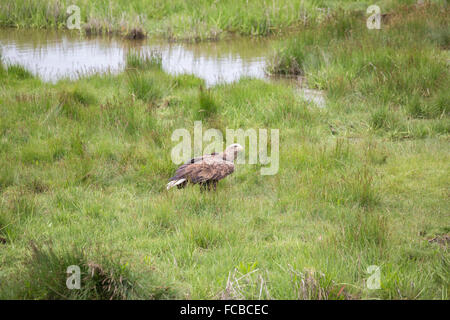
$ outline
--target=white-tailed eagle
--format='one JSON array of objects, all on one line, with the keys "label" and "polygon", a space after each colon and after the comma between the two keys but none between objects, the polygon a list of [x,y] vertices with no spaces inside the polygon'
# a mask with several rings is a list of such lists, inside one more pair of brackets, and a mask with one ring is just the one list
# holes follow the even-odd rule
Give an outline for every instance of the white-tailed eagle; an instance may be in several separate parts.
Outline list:
[{"label": "white-tailed eagle", "polygon": [[167,190],[175,186],[179,188],[184,188],[189,183],[196,184],[200,184],[202,188],[210,190],[212,186],[215,191],[218,181],[224,178],[235,171],[234,161],[237,157],[238,153],[242,151],[243,147],[238,144],[232,144],[221,153],[214,153],[194,158],[179,167],[176,171],[174,176],[169,179],[169,183],[167,185]]}]

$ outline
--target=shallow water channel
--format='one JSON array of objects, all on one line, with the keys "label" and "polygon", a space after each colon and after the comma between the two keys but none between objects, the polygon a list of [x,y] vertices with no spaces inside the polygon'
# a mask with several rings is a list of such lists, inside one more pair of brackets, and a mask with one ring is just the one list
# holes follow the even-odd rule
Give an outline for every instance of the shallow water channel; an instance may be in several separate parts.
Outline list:
[{"label": "shallow water channel", "polygon": [[152,38],[140,41],[123,39],[115,37],[82,37],[76,33],[35,30],[0,29],[0,44],[3,60],[8,63],[19,63],[46,81],[55,81],[62,78],[75,78],[81,74],[96,72],[120,72],[124,67],[127,53],[131,50],[156,50],[161,53],[163,69],[170,74],[190,73],[204,79],[208,86],[221,82],[233,82],[244,76],[260,78],[265,78],[264,68],[267,56],[272,52],[276,40],[264,39],[236,38],[229,40],[193,44],[189,43],[173,43],[166,41]]}]

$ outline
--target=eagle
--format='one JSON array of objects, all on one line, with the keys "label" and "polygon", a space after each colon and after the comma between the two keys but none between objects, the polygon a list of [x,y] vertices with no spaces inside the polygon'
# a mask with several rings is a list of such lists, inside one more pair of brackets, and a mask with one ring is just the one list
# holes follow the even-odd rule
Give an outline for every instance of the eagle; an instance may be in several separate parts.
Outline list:
[{"label": "eagle", "polygon": [[184,188],[189,182],[193,184],[200,184],[202,190],[211,190],[211,185],[215,191],[218,181],[233,173],[235,168],[234,161],[237,157],[238,153],[244,150],[242,146],[238,144],[232,144],[226,148],[224,152],[209,154],[193,158],[179,167],[176,171],[174,176],[169,179],[169,183],[167,185],[167,190],[175,186],[179,188]]}]

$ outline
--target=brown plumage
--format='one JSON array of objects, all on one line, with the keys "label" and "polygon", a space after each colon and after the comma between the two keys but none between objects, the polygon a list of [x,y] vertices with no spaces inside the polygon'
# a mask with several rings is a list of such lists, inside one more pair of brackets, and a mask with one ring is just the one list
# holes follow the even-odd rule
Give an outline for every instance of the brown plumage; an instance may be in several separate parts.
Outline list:
[{"label": "brown plumage", "polygon": [[234,165],[233,161],[237,158],[237,153],[243,150],[242,146],[235,144],[228,147],[223,153],[215,153],[194,158],[179,167],[176,171],[174,176],[169,179],[169,183],[167,185],[167,189],[177,186],[179,188],[185,187],[187,183],[200,184],[202,188],[210,190],[212,186],[215,191],[218,181],[224,178],[235,171]]}]

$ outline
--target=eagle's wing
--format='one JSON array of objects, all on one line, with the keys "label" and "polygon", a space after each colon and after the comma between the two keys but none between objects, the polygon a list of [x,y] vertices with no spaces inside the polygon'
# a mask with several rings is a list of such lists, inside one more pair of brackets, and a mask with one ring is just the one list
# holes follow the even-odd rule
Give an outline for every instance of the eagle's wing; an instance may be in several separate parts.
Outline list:
[{"label": "eagle's wing", "polygon": [[234,165],[232,162],[221,160],[214,161],[204,161],[185,164],[179,167],[176,172],[174,177],[170,178],[169,181],[175,181],[183,179],[189,180],[193,183],[202,183],[207,181],[214,180],[218,181],[224,178],[228,175],[234,172]]},{"label": "eagle's wing", "polygon": [[190,164],[202,161],[206,159],[208,159],[214,157],[218,155],[219,154],[215,152],[210,154],[200,156],[198,157],[193,158],[185,163],[186,164]]}]

